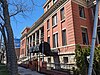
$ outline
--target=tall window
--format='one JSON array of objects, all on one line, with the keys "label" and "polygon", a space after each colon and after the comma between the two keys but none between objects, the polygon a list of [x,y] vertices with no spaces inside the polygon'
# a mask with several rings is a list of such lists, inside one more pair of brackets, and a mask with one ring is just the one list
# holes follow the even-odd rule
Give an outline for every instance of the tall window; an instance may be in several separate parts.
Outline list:
[{"label": "tall window", "polygon": [[84,7],[83,7],[79,5],[79,13],[80,17],[85,18],[85,14]]},{"label": "tall window", "polygon": [[66,30],[62,30],[62,44],[63,46],[67,44],[66,39]]},{"label": "tall window", "polygon": [[47,41],[50,45],[50,37],[48,37]]},{"label": "tall window", "polygon": [[47,29],[51,28],[50,27],[50,23],[48,19],[47,21]]},{"label": "tall window", "polygon": [[62,21],[65,17],[64,13],[64,9],[63,7],[60,11],[61,15],[61,19]]},{"label": "tall window", "polygon": [[58,47],[58,33],[57,33],[53,35],[53,48]]},{"label": "tall window", "polygon": [[57,0],[53,0],[53,3],[56,3]]},{"label": "tall window", "polygon": [[55,14],[52,18],[52,24],[53,26],[57,25],[57,14]]},{"label": "tall window", "polygon": [[50,8],[49,3],[47,6],[47,10]]},{"label": "tall window", "polygon": [[87,29],[86,28],[82,28],[82,33],[83,43],[84,45],[88,45],[88,38]]}]

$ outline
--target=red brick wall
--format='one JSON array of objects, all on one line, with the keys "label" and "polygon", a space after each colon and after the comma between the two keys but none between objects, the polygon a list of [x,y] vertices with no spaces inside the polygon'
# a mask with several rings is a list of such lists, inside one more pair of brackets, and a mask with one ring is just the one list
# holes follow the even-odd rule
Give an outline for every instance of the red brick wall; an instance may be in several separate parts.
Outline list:
[{"label": "red brick wall", "polygon": [[[22,55],[26,56],[26,44],[27,40],[25,35],[24,38],[21,39],[20,46],[20,57]],[[30,29],[31,28],[29,28],[25,28],[22,33],[22,36],[26,34],[26,32],[27,34]]]},{"label": "red brick wall", "polygon": [[15,48],[15,50],[17,58],[21,57],[20,56],[20,48]]},{"label": "red brick wall", "polygon": [[30,29],[31,28],[25,28],[22,33],[22,35],[26,34]]},{"label": "red brick wall", "polygon": [[91,10],[88,8],[84,7],[85,11],[85,15],[86,19],[85,17],[84,19],[79,16],[79,8],[78,4],[77,4],[73,2],[72,1],[72,6],[73,10],[72,8],[73,16],[74,26],[75,40],[76,44],[83,44],[82,41],[82,33],[81,28],[82,26],[87,27],[88,36],[89,42],[89,44],[91,44],[92,30],[93,23],[90,21],[94,21],[90,19],[92,18],[90,17],[91,15]]},{"label": "red brick wall", "polygon": [[[87,28],[88,38],[89,44],[91,44],[92,35],[93,27],[93,18],[91,8],[84,7],[85,13],[85,17],[87,18],[81,18],[79,15],[79,5],[71,1],[69,1],[69,3],[68,1],[64,7],[65,15],[65,21],[61,22],[60,13],[60,9],[57,13],[57,18],[58,22],[56,27],[52,27],[52,17],[50,17],[50,30],[47,30],[47,23],[45,20],[44,27],[44,31],[45,29],[44,34],[44,40],[47,41],[47,37],[50,36],[50,45],[52,49],[53,45],[53,33],[58,32],[58,45],[61,46],[62,46],[62,29],[65,28],[66,28],[66,33],[67,39],[66,37],[67,41],[67,45],[76,44],[83,44],[82,36],[82,32],[81,27],[85,27]],[[65,51],[71,51],[75,49],[75,46],[70,47],[72,46],[68,47],[64,48],[66,49],[61,48],[63,49],[60,49],[60,51],[65,52],[63,51],[67,52]],[[99,8],[99,16],[100,14],[100,6]],[[100,23],[100,19],[99,17],[99,21]]]},{"label": "red brick wall", "polygon": [[73,17],[72,13],[73,15],[72,10],[72,2],[71,1],[67,3],[65,7],[65,13],[66,17],[65,15],[66,19],[65,23],[67,32],[66,31],[67,35],[67,42],[68,46],[70,44],[75,44],[75,40],[74,29],[73,21]]},{"label": "red brick wall", "polygon": [[[74,28],[73,23],[72,9],[71,1],[70,1],[64,6],[65,16],[65,20],[63,21],[61,21],[60,13],[60,9],[57,13],[57,26],[53,27],[52,26],[52,17],[48,18],[50,19],[50,30],[47,30],[47,23],[45,20],[44,27],[44,40],[47,41],[47,37],[50,36],[50,45],[52,49],[53,45],[53,33],[58,32],[58,46],[62,46],[62,30],[63,28],[66,29],[66,35],[67,43],[68,45],[73,44],[75,44]],[[60,50],[61,52],[65,52],[70,50],[74,50],[76,48],[74,47],[69,47],[67,48],[65,49],[67,50],[61,49]]]},{"label": "red brick wall", "polygon": [[[25,57],[26,53],[26,37],[24,37],[21,41],[20,54],[20,55],[24,55]],[[22,43],[23,41],[23,45]]]}]

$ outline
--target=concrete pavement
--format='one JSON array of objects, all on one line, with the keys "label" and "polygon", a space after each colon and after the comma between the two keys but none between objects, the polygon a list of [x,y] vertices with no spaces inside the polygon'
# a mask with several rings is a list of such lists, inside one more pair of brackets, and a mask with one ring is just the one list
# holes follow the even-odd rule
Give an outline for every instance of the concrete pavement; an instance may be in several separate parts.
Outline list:
[{"label": "concrete pavement", "polygon": [[35,71],[29,70],[31,69],[26,69],[22,67],[18,67],[18,71],[20,75],[44,75],[46,74],[41,74]]}]

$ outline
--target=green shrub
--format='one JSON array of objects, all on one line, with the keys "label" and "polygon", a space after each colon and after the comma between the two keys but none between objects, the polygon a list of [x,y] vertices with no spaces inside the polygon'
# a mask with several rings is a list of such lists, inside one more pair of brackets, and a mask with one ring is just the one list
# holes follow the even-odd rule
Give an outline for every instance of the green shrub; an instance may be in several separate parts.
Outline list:
[{"label": "green shrub", "polygon": [[[81,48],[81,46],[79,45],[76,46],[75,54],[76,64],[79,70],[79,73],[82,75],[87,75],[89,63],[89,61],[87,61],[87,56],[91,55],[90,54],[90,47],[85,48]],[[95,48],[94,59],[93,64],[93,68],[96,73],[96,75],[99,75],[100,73],[100,46],[99,46]]]}]

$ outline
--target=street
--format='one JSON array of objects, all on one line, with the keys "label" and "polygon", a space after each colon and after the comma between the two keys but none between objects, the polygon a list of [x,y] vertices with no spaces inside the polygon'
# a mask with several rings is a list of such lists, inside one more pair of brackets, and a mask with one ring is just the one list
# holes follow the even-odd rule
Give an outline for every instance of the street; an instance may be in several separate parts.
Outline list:
[{"label": "street", "polygon": [[22,67],[18,67],[18,71],[20,75],[43,75],[45,74],[41,74],[35,71],[29,70],[31,69],[26,69]]}]

